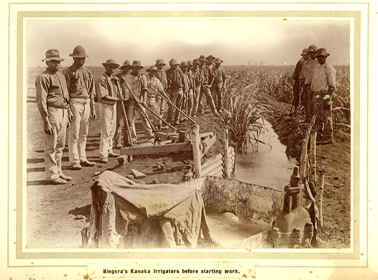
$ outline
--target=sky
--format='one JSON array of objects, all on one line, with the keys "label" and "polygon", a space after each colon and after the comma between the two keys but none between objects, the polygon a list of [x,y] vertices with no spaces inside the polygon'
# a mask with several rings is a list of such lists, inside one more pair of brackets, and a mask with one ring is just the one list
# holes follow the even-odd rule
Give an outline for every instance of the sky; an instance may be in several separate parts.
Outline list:
[{"label": "sky", "polygon": [[346,20],[275,20],[271,19],[259,20],[243,18],[195,18],[185,19],[173,18],[113,19],[71,19],[67,20],[57,19],[26,19],[26,61],[28,67],[45,65],[42,61],[47,49],[58,49],[65,60],[61,65],[66,66],[72,65],[72,59],[69,55],[77,45],[83,46],[89,57],[86,61],[86,65],[100,65],[108,59],[115,59],[120,65],[126,60],[140,60],[144,66],[153,65],[158,58],[164,59],[166,63],[173,57],[180,62],[197,58],[202,54],[206,56],[211,54],[222,59],[225,65],[239,65],[258,64],[262,62],[266,65],[294,65],[299,60],[302,49],[312,44],[325,48],[332,55],[327,59],[331,64],[338,65],[349,64],[350,48],[350,23]]}]

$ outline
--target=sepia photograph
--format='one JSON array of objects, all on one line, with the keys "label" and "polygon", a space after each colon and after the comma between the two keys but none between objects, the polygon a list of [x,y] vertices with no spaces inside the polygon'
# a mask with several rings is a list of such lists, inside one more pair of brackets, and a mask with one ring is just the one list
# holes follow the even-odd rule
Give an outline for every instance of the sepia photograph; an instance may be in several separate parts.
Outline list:
[{"label": "sepia photograph", "polygon": [[[369,280],[378,270],[369,266],[369,250],[368,207],[372,198],[367,182],[368,154],[369,54],[368,47],[370,3],[359,3],[265,4],[184,4],[180,5],[121,3],[9,4],[8,152],[7,233],[7,268],[37,268],[38,275],[54,275],[54,279],[153,278],[268,278],[280,275],[273,267],[306,269],[306,278],[315,279],[356,279],[333,267],[364,269]],[[26,274],[19,272],[9,279],[22,279]],[[43,274],[54,267],[61,267],[53,274]]]},{"label": "sepia photograph", "polygon": [[26,20],[27,122],[27,248],[205,248],[248,249],[281,247],[350,248],[351,171],[350,64],[350,20],[275,20],[198,18],[194,19],[114,19]]}]

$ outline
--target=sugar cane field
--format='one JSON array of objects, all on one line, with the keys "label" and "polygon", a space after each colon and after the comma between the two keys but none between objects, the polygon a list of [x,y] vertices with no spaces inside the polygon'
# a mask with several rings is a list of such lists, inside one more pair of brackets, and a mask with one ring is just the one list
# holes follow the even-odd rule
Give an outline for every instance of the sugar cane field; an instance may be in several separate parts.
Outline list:
[{"label": "sugar cane field", "polygon": [[[293,66],[223,66],[227,72],[227,87],[224,93],[224,110],[221,117],[215,117],[207,107],[204,115],[196,116],[195,121],[200,127],[201,132],[215,132],[216,140],[204,157],[205,161],[222,151],[223,129],[228,128],[229,144],[236,148],[236,167],[231,179],[276,189],[283,193],[284,186],[289,183],[293,167],[300,163],[301,145],[307,126],[301,113],[296,116],[291,114],[293,85],[292,78]],[[107,169],[124,176],[130,175],[130,169],[135,169],[147,175],[144,179],[132,179],[138,183],[152,184],[161,183],[179,184],[183,182],[187,169],[193,162],[191,153],[180,153],[161,155],[135,156],[133,161],[121,166],[116,159],[111,159],[108,164],[98,163],[93,167],[86,167],[78,171],[70,169],[67,150],[68,142],[67,136],[63,159],[63,169],[65,174],[73,177],[72,181],[65,185],[50,185],[44,179],[44,163],[43,124],[36,105],[35,80],[44,68],[28,68],[27,75],[26,123],[27,127],[27,203],[27,233],[27,248],[80,248],[82,240],[80,233],[83,228],[88,225],[91,200],[90,188],[101,172]],[[322,248],[349,248],[351,244],[351,156],[350,73],[349,66],[336,66],[337,85],[333,98],[333,119],[335,143],[331,145],[320,145],[316,147],[317,170],[324,175],[325,181],[322,206],[324,225],[318,228],[318,241],[315,247]],[[229,212],[215,214],[209,211],[209,227],[214,227],[214,231],[232,235],[229,228],[238,225],[237,241],[228,246],[232,246],[248,237],[249,228]],[[98,118],[90,122],[87,150],[88,159],[97,162],[99,155],[100,122]],[[91,67],[95,80],[104,72],[103,67]],[[178,126],[186,130],[190,129],[191,123],[186,121]],[[271,228],[271,221],[260,224],[261,230]],[[157,173],[154,167],[163,163],[165,168]],[[143,135],[141,124],[137,121],[137,133]],[[215,234],[214,239],[223,239]]]}]

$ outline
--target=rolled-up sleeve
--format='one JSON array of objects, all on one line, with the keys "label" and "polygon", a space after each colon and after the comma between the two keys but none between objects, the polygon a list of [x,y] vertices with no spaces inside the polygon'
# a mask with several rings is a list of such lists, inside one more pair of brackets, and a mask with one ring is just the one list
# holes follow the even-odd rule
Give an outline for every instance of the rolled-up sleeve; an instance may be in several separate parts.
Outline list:
[{"label": "rolled-up sleeve", "polygon": [[48,120],[47,98],[48,92],[48,80],[47,78],[42,76],[38,76],[35,83],[36,91],[36,102],[41,116],[43,120]]},{"label": "rolled-up sleeve", "polygon": [[328,83],[328,85],[333,87],[336,88],[336,71],[334,67],[332,66],[328,66],[326,69],[326,75]]},{"label": "rolled-up sleeve", "polygon": [[104,97],[109,95],[108,89],[107,82],[105,77],[101,77],[97,82],[96,89],[98,98],[100,99],[104,98]]}]

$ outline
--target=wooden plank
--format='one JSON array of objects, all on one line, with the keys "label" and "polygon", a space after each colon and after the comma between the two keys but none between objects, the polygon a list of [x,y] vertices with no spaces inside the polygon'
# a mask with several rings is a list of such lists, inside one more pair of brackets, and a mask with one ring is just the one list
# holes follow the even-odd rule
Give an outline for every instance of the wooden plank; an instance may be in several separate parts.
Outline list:
[{"label": "wooden plank", "polygon": [[202,169],[204,169],[211,165],[215,162],[221,160],[222,160],[222,155],[220,154],[216,154],[218,155],[214,156],[206,161],[202,166]]},{"label": "wooden plank", "polygon": [[196,178],[198,178],[202,176],[201,165],[201,157],[200,144],[199,129],[199,125],[195,124],[192,127],[192,134],[191,138],[192,142],[191,148],[192,147],[193,156],[193,160],[194,174]]},{"label": "wooden plank", "polygon": [[223,169],[221,170],[217,173],[211,176],[219,177],[222,177],[223,173]]},{"label": "wooden plank", "polygon": [[213,144],[215,143],[216,139],[215,135],[207,137],[202,141],[205,143],[205,147],[203,151],[202,152],[202,157],[206,154]]},{"label": "wooden plank", "polygon": [[209,176],[213,176],[218,173],[221,172],[223,173],[223,166],[221,165],[219,166],[218,167],[207,174]]},{"label": "wooden plank", "polygon": [[209,166],[205,169],[202,169],[202,171],[201,175],[204,176],[208,175],[210,173],[216,169],[220,167],[223,168],[222,161],[218,161]]},{"label": "wooden plank", "polygon": [[121,148],[121,154],[124,155],[131,155],[135,156],[139,155],[160,154],[176,153],[181,152],[187,152],[192,151],[192,146],[190,142],[186,142],[184,143],[179,143],[162,145],[148,146],[139,146],[133,147]]}]

